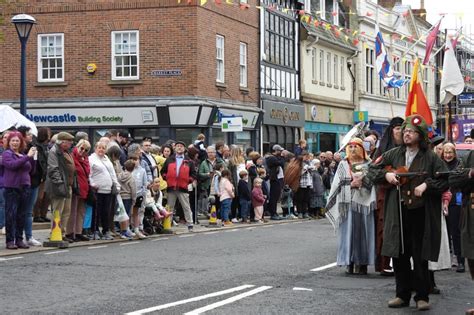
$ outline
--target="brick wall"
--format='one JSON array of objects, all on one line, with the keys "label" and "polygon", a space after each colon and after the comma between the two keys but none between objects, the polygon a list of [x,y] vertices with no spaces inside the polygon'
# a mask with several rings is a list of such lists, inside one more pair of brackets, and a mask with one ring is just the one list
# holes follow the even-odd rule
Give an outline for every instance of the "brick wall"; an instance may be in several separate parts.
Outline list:
[{"label": "brick wall", "polygon": [[[258,98],[257,82],[258,60],[258,12],[254,2],[250,2],[250,9],[241,10],[238,5],[233,5],[208,3],[203,7],[197,6],[195,0],[190,5],[184,0],[179,4],[174,0],[139,1],[109,0],[96,1],[88,0],[76,1],[70,0],[56,1],[28,0],[28,6],[17,11],[29,14],[35,17],[38,23],[33,29],[27,46],[27,90],[29,99],[96,97],[175,96],[191,95],[230,99],[255,103]],[[110,84],[111,76],[111,30],[140,30],[140,84],[135,84],[120,86]],[[57,33],[64,33],[65,49],[65,78],[66,86],[42,86],[38,84],[37,71],[37,37],[39,33]],[[1,29],[5,37],[4,42],[0,43],[2,54],[0,61],[0,100],[18,100],[20,79],[20,45],[14,26],[7,22]],[[215,37],[217,33],[226,37],[225,50],[226,83],[227,87],[219,90],[216,85]],[[239,89],[239,41],[248,43],[248,95]],[[160,69],[182,69],[182,75],[177,77],[152,77],[151,71]],[[95,63],[98,69],[94,75],[89,75],[86,70],[87,63]]]}]

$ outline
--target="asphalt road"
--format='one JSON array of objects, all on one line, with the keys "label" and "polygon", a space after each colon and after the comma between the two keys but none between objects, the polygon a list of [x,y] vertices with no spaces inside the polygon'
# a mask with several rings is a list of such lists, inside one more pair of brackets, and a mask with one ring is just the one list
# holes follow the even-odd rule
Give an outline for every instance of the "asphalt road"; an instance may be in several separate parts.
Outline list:
[{"label": "asphalt road", "polygon": [[[416,312],[413,300],[410,307],[398,311],[386,308],[387,301],[394,296],[394,279],[379,276],[369,269],[369,276],[346,276],[342,268],[334,267],[336,242],[332,226],[324,220],[260,226],[250,225],[245,228],[158,238],[139,241],[75,248],[64,251],[41,252],[0,259],[0,310],[2,314],[32,313],[69,314],[121,314],[142,311],[134,314],[146,313],[146,309],[152,314],[199,314],[206,310],[206,314],[403,314]],[[468,278],[468,274],[459,274],[452,271],[436,272],[436,281],[443,294],[431,297],[432,309],[428,314],[463,314],[466,309],[474,307],[474,283]],[[319,271],[310,271],[319,267],[327,268]]]}]

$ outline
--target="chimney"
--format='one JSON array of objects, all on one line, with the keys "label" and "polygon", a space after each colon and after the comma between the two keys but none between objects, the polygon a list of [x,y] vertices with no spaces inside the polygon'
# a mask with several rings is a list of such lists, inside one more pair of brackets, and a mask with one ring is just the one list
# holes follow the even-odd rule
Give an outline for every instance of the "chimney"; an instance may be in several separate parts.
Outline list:
[{"label": "chimney", "polygon": [[425,1],[424,0],[420,0],[420,9],[425,9]]}]

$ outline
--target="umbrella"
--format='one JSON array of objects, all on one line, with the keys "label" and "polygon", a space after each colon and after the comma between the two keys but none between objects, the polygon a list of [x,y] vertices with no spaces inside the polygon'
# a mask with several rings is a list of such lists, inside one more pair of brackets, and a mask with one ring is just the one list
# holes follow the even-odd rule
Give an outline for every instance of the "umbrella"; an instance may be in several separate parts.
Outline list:
[{"label": "umbrella", "polygon": [[27,118],[11,107],[7,105],[0,105],[0,133],[12,127],[17,128],[21,126],[26,126],[31,128],[31,133],[37,137],[37,129],[35,124]]}]

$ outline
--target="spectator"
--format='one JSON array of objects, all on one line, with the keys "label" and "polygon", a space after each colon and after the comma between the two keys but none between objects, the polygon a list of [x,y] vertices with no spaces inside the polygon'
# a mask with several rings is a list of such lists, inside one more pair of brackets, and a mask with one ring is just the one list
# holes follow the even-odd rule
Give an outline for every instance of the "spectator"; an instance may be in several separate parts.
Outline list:
[{"label": "spectator", "polygon": [[[96,201],[93,219],[93,227],[94,234],[93,239],[113,240],[114,239],[110,231],[110,218],[113,214],[113,210],[115,194],[121,190],[115,173],[114,166],[106,154],[107,146],[104,142],[98,142],[95,146],[95,151],[89,158],[91,172],[89,178],[91,188],[96,191]],[[102,228],[102,237],[99,232],[99,217]]]},{"label": "spectator", "polygon": [[[118,180],[121,188],[120,191],[120,195],[126,211],[130,219],[132,218],[132,207],[137,197],[137,186],[133,177],[133,170],[134,172],[136,162],[132,159],[128,159],[124,164],[124,171],[118,176]],[[121,238],[125,238],[130,239],[136,235],[130,231],[128,222],[126,221],[121,223]],[[145,179],[146,181],[146,174]]]},{"label": "spectator", "polygon": [[[197,216],[198,199],[197,184],[196,180],[192,185],[188,186],[189,199],[190,205],[192,211],[193,219],[193,224],[199,224]],[[187,155],[189,159],[192,163],[193,169],[197,177],[200,162],[199,157],[199,151],[193,145],[189,145],[188,148]]]},{"label": "spectator", "polygon": [[134,156],[138,157],[139,161],[141,167],[145,170],[147,178],[147,185],[148,187],[152,184],[153,180],[153,174],[151,169],[149,165],[150,164],[145,161],[145,157],[143,157],[143,152],[139,144],[133,143],[128,148],[128,155],[129,157]]},{"label": "spectator", "polygon": [[281,202],[282,211],[285,218],[295,218],[293,212],[294,207],[293,200],[294,195],[292,190],[290,186],[287,184],[285,184],[282,191]]},{"label": "spectator", "polygon": [[[310,205],[309,203],[310,214],[315,218],[320,218],[322,215],[322,210],[325,206],[324,199],[325,188],[321,174],[316,171],[312,171],[313,186],[310,193]],[[311,162],[313,169],[316,170],[320,167],[320,161],[317,159],[313,159]]]},{"label": "spectator", "polygon": [[86,236],[82,235],[83,222],[84,220],[86,200],[90,189],[89,184],[90,167],[89,163],[88,154],[91,147],[90,143],[86,140],[81,139],[76,145],[72,151],[72,155],[75,165],[77,182],[79,190],[75,192],[73,192],[71,204],[71,214],[67,223],[66,229],[68,234],[66,236],[70,239],[72,239],[77,242],[80,241],[90,241]]},{"label": "spectator", "polygon": [[[45,189],[45,183],[47,175],[48,154],[49,152],[48,144],[50,140],[51,136],[51,129],[42,127],[38,129],[38,135],[35,146],[36,146],[38,152],[37,175],[36,179],[40,181],[37,200],[35,205],[33,208],[33,222],[51,222],[47,215],[49,204],[49,196],[47,196]],[[38,177],[41,172],[41,178]]]},{"label": "spectator", "polygon": [[326,159],[325,160],[324,166],[329,167],[329,166],[333,160],[333,153],[330,151],[326,151],[325,154]]},{"label": "spectator", "polygon": [[198,135],[196,140],[194,141],[193,145],[199,153],[199,160],[200,162],[204,161],[207,157],[207,154],[205,144],[205,139],[206,139],[205,135],[201,133],[201,134]]},{"label": "spectator", "polygon": [[198,171],[198,202],[199,206],[198,208],[200,213],[207,213],[208,207],[208,198],[210,195],[210,191],[211,181],[213,177],[214,173],[214,168],[218,162],[216,155],[216,151],[214,146],[208,146],[206,150],[206,154],[207,158],[200,163]]},{"label": "spectator", "polygon": [[240,214],[242,219],[242,223],[250,223],[249,217],[249,213],[251,200],[251,193],[249,188],[248,179],[248,172],[245,170],[241,170],[239,173],[239,177],[240,179],[238,183],[238,197],[240,209]]},{"label": "spectator", "polygon": [[263,215],[264,205],[266,198],[266,197],[263,193],[262,188],[262,184],[263,180],[260,178],[255,178],[253,186],[254,186],[253,190],[252,191],[252,203],[254,208],[255,216],[255,221],[258,223],[262,223]]},{"label": "spectator", "polygon": [[229,219],[229,213],[231,208],[232,200],[235,198],[234,187],[232,183],[231,172],[227,170],[223,170],[219,184],[219,188],[221,208],[221,218],[224,226],[228,226],[233,224]]},{"label": "spectator", "polygon": [[300,166],[300,173],[299,188],[295,193],[295,197],[294,197],[297,210],[299,214],[299,218],[309,218],[308,212],[309,206],[310,201],[311,191],[313,187],[313,179],[312,174],[313,168],[310,163],[308,151],[303,151],[300,157],[296,158]]},{"label": "spectator", "polygon": [[[228,168],[231,173],[231,178],[233,187],[238,187],[239,175],[241,171],[246,169],[245,164],[245,160],[241,149],[239,146],[233,145],[231,150],[229,159],[228,164]],[[235,193],[235,197],[232,201],[231,210],[232,223],[238,223],[238,215],[237,210],[239,206],[238,191]]]},{"label": "spectator", "polygon": [[36,152],[36,147],[31,147],[26,155],[22,153],[26,147],[26,143],[20,132],[16,131],[12,131],[8,135],[4,148],[7,148],[2,154],[1,163],[3,167],[3,183],[5,203],[6,239],[6,249],[15,249],[19,248],[24,249],[30,248],[27,244],[23,242],[23,233],[25,221],[25,214],[29,197],[31,181],[29,173],[33,170],[35,164],[33,158]]},{"label": "spectator", "polygon": [[214,196],[214,200],[216,208],[217,215],[220,217],[220,205],[219,194],[220,196],[219,189],[219,184],[222,172],[225,168],[225,164],[222,162],[218,163],[215,164],[213,171],[213,176],[211,181],[210,190],[210,196]]},{"label": "spectator", "polygon": [[4,193],[3,176],[3,172],[2,155],[5,150],[5,147],[7,143],[7,139],[8,137],[9,131],[7,131],[3,133],[0,144],[0,234],[3,235],[5,234],[5,204]]},{"label": "spectator", "polygon": [[[75,134],[74,143],[78,144],[80,140],[85,140],[89,141],[89,137],[87,132],[79,131]],[[38,136],[39,134],[39,129],[38,131]]]},{"label": "spectator", "polygon": [[376,141],[374,138],[374,137],[369,136],[363,139],[364,143],[363,141],[364,149],[367,153],[370,159],[373,159],[374,156],[376,151]]},{"label": "spectator", "polygon": [[[112,164],[114,169],[115,175],[117,178],[122,174],[123,170],[120,160],[121,156],[122,156],[122,152],[119,146],[115,146],[108,147],[106,154]],[[117,191],[113,193],[111,209],[109,220],[109,224],[110,230],[112,236],[121,236],[115,232],[115,228],[114,215],[118,207],[117,196],[120,193]]]},{"label": "spectator", "polygon": [[[75,168],[74,161],[69,152],[75,137],[66,132],[61,132],[57,134],[57,139],[54,145],[50,150],[48,154],[48,161],[46,185],[46,191],[51,199],[51,205],[54,211],[59,211],[62,224],[62,230],[68,234],[66,230],[67,223],[70,215],[71,209],[72,187],[74,179]],[[64,237],[64,241],[73,242],[73,240],[66,237]]]},{"label": "spectator", "polygon": [[151,187],[147,191],[145,207],[150,207],[154,213],[156,220],[160,221],[165,218],[169,217],[172,213],[167,212],[165,208],[162,204],[162,197],[163,195],[159,188],[160,186],[159,178],[155,178],[155,179]]},{"label": "spectator", "polygon": [[195,174],[193,163],[184,155],[186,146],[182,141],[177,141],[175,147],[175,153],[167,159],[162,170],[162,176],[167,182],[168,186],[167,190],[168,194],[168,204],[170,209],[174,209],[177,199],[178,199],[183,209],[186,222],[188,226],[188,230],[192,231],[193,226],[192,221],[192,214],[189,202],[188,185],[194,181],[196,177],[196,172]]},{"label": "spectator", "polygon": [[296,157],[297,157],[302,154],[303,151],[307,150],[307,141],[305,139],[301,139],[298,141],[298,145],[297,145],[294,153]]},{"label": "spectator", "polygon": [[134,181],[136,185],[136,198],[133,203],[131,221],[133,229],[133,233],[140,239],[145,239],[147,235],[143,232],[143,222],[145,210],[144,203],[144,198],[146,197],[147,187],[149,187],[148,179],[145,170],[140,162],[138,155],[132,155],[129,149],[129,155],[130,159],[134,161],[134,168],[132,174]]},{"label": "spectator", "polygon": [[268,207],[268,211],[270,212],[271,220],[279,220],[283,219],[277,214],[277,204],[279,201],[283,185],[285,159],[281,155],[281,153],[284,149],[280,145],[276,144],[272,147],[272,154],[266,158],[266,164],[269,170],[270,188],[269,202]]},{"label": "spectator", "polygon": [[217,157],[223,160],[225,160],[224,154],[224,150],[225,144],[223,141],[217,141],[215,145]]},{"label": "spectator", "polygon": [[151,140],[144,140],[143,139],[141,148],[142,150],[142,159],[147,163],[150,170],[151,170],[152,176],[152,180],[158,176],[158,169],[155,158],[153,156],[150,151],[151,151],[151,144],[152,146]]}]

